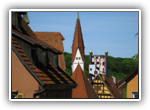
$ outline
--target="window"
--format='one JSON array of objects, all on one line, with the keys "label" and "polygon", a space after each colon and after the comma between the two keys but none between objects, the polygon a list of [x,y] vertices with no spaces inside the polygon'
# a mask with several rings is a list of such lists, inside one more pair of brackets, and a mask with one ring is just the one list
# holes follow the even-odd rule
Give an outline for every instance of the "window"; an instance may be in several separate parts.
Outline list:
[{"label": "window", "polygon": [[78,60],[78,57],[76,57],[76,60]]},{"label": "window", "polygon": [[46,67],[47,65],[47,60],[46,55],[46,51],[43,50],[42,53],[42,62]]},{"label": "window", "polygon": [[31,62],[35,64],[36,60],[36,57],[35,48],[31,48]]},{"label": "window", "polygon": [[36,55],[38,56],[38,60],[45,66],[47,66],[47,60],[46,55],[46,51],[42,49],[37,47],[36,50]]},{"label": "window", "polygon": [[79,56],[79,61],[81,59]]},{"label": "window", "polygon": [[132,92],[132,98],[139,98],[139,96],[138,92]]},{"label": "window", "polygon": [[96,63],[99,64],[99,62]]},{"label": "window", "polygon": [[58,65],[58,55],[53,53],[54,52],[48,51],[48,58],[51,64],[52,64],[56,69]]},{"label": "window", "polygon": [[54,67],[57,68],[58,62],[58,57],[55,53],[54,58]]},{"label": "window", "polygon": [[48,51],[48,58],[51,64],[54,65],[54,53],[50,51]]},{"label": "window", "polygon": [[92,68],[90,68],[90,71],[92,71]]}]

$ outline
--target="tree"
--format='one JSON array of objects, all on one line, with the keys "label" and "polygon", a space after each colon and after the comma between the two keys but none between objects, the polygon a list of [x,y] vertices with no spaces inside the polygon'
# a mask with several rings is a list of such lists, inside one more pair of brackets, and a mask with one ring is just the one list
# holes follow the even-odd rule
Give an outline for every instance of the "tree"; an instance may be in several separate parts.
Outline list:
[{"label": "tree", "polygon": [[134,37],[136,37],[138,34],[138,32],[137,32]]},{"label": "tree", "polygon": [[[133,62],[137,67],[138,65],[138,53],[136,54],[133,56],[132,55]],[[137,32],[134,37],[136,37],[138,34],[138,32]]]},{"label": "tree", "polygon": [[138,53],[133,56],[132,57],[134,65],[138,66]]},{"label": "tree", "polygon": [[124,88],[124,92],[123,90],[124,95],[123,98],[127,98],[127,88]]}]

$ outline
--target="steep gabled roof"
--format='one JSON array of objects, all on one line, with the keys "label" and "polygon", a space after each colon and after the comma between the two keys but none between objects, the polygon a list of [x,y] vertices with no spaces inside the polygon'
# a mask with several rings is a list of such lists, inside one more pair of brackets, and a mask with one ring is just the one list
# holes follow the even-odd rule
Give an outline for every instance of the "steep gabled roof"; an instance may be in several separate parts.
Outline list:
[{"label": "steep gabled roof", "polygon": [[37,81],[41,86],[48,85],[62,85],[60,84],[65,85],[63,84],[67,85],[71,85],[69,84],[76,86],[76,83],[64,72],[58,67],[58,69],[57,69],[49,62],[48,68],[44,67],[41,67],[43,66],[39,64],[38,68],[34,65],[32,64],[23,51],[14,38],[12,36],[12,42],[13,46],[12,44],[13,49],[12,47],[13,50],[16,54],[20,60],[31,74]]},{"label": "steep gabled roof", "polygon": [[80,22],[79,17],[76,22],[76,24],[74,36],[72,47],[72,63],[74,61],[77,50],[77,48],[79,48],[83,62],[84,60],[84,44],[82,36],[81,25],[80,27]]},{"label": "steep gabled roof", "polygon": [[37,37],[33,32],[26,22],[25,22],[23,18],[21,18],[21,31],[19,30],[18,29],[15,25],[15,24],[12,23],[12,34],[16,35],[20,37],[25,40],[29,40],[28,41],[33,43],[34,44],[42,47],[46,49],[48,49],[56,53],[60,54],[64,51],[61,51],[49,44],[43,41],[38,38]]},{"label": "steep gabled roof", "polygon": [[[50,45],[54,45],[52,46],[54,47],[60,51],[62,51],[60,52],[64,51],[63,44],[62,40],[66,40],[65,39],[60,32],[34,32],[35,35],[41,40],[45,42]],[[58,55],[58,64],[60,68],[62,68],[65,72],[66,67],[65,66],[64,55],[62,54],[60,55]]]},{"label": "steep gabled roof", "polygon": [[75,89],[72,89],[72,98],[98,98],[98,96],[95,92],[91,84],[87,78],[85,74],[81,68],[79,64],[78,64],[74,72],[71,77],[78,85],[77,86]]},{"label": "steep gabled roof", "polygon": [[116,88],[116,86],[112,80],[111,79],[113,78],[107,78],[109,77],[105,76],[105,82],[103,79],[101,74],[100,76],[101,78],[108,88],[111,93],[114,97],[115,98],[123,98],[123,89],[120,89]]},{"label": "steep gabled roof", "polygon": [[[115,98],[123,98],[123,89],[120,89],[116,88],[116,86],[113,81],[112,78],[108,78],[105,74],[105,81],[102,77],[102,74],[98,74],[94,79],[96,79],[96,77],[100,77],[100,78],[103,82],[105,86],[106,86],[113,96]],[[94,80],[91,82],[92,83]]]},{"label": "steep gabled roof", "polygon": [[75,88],[77,84],[58,66],[57,70],[49,61],[49,65],[48,63],[47,67],[43,66],[44,65],[37,61],[36,62],[36,66],[28,59],[26,55],[17,42],[13,36],[17,36],[26,41],[36,46],[40,46],[41,47],[52,51],[59,54],[59,53],[63,53],[62,52],[51,45],[37,38],[37,37],[33,32],[26,22],[25,22],[23,18],[21,20],[21,30],[19,30],[12,22],[12,49],[16,54],[22,63],[29,72],[41,86],[50,86],[54,88],[59,86],[60,87],[68,87]]}]

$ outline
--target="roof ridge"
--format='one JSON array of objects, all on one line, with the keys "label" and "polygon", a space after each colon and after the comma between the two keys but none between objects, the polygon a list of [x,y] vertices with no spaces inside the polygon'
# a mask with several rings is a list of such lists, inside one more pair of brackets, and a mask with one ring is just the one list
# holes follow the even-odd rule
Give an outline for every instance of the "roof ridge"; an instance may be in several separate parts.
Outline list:
[{"label": "roof ridge", "polygon": [[[78,82],[76,82],[79,86],[78,85],[79,89],[78,87],[77,90],[78,92],[80,87],[81,89],[81,87],[83,88],[79,91],[81,91],[83,95],[84,92],[84,96],[82,97],[87,98],[98,98],[98,97],[93,88],[86,76],[80,65],[78,64],[73,74],[75,75],[70,77],[75,78],[76,76],[76,79],[72,79]],[[72,93],[76,96],[77,99],[78,97],[79,96],[75,93],[76,94]],[[78,79],[77,77],[78,74]]]},{"label": "roof ridge", "polygon": [[64,40],[65,40],[65,39],[61,33],[59,32],[48,32],[44,31],[46,32],[42,31],[36,31],[38,32],[34,31],[34,33],[37,37],[37,34],[40,34],[38,33],[43,34],[51,34],[60,35],[61,39]]},{"label": "roof ridge", "polygon": [[[24,20],[22,17],[21,24],[22,28],[27,32],[28,36],[27,35],[22,33],[23,32],[18,32],[20,31],[14,29],[16,33],[16,30],[17,32],[17,33],[22,35],[28,39],[31,40],[37,44],[41,46],[43,46],[43,45],[47,47],[49,49],[53,51],[54,48],[57,52],[55,53],[59,52],[57,53],[61,53],[63,52],[59,50],[52,46],[53,45],[48,44],[45,42],[39,39],[38,38],[28,25]],[[11,25],[16,26],[14,24]],[[29,32],[28,33],[28,31],[29,31]],[[42,43],[42,44],[41,45],[41,43]]]},{"label": "roof ridge", "polygon": [[132,70],[127,76],[118,83],[117,82],[117,87],[125,81],[123,80],[125,80],[133,74],[134,74],[134,72],[138,70],[138,66]]}]

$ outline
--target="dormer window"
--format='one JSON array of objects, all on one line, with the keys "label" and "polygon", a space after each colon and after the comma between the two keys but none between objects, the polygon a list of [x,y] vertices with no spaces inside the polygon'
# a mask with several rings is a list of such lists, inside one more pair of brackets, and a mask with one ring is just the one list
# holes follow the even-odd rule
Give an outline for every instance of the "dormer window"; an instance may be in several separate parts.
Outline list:
[{"label": "dormer window", "polygon": [[38,57],[39,62],[40,62],[45,66],[47,66],[47,60],[46,55],[46,51],[42,49],[37,47],[36,50],[36,54]]},{"label": "dormer window", "polygon": [[57,68],[57,67],[58,63],[57,65],[58,61],[58,57],[56,53],[54,56],[54,67]]},{"label": "dormer window", "polygon": [[48,51],[48,58],[51,64],[56,68],[57,68],[58,64],[58,55],[50,51]]}]

